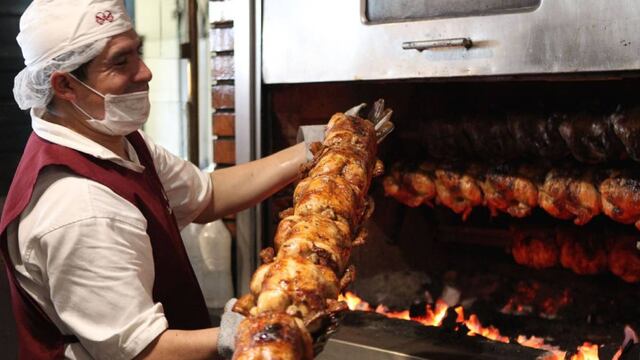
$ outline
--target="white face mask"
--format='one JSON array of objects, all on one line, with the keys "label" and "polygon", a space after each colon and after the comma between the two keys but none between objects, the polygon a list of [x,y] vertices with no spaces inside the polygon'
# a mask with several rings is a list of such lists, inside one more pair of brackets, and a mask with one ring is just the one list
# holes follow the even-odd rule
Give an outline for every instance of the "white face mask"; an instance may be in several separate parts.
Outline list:
[{"label": "white face mask", "polygon": [[95,130],[106,135],[119,136],[125,136],[140,129],[147,120],[150,112],[150,104],[148,91],[143,91],[119,95],[108,94],[104,95],[78,79],[74,75],[68,73],[75,79],[89,89],[104,99],[104,120],[96,119],[91,116],[83,109],[74,102],[72,102],[73,106],[88,118],[87,123]]}]

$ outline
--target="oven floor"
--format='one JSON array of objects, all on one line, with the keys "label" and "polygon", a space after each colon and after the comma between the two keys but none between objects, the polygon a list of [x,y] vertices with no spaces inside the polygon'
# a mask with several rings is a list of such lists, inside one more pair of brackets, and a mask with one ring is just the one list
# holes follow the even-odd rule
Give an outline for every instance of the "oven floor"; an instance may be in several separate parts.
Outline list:
[{"label": "oven floor", "polygon": [[464,335],[449,329],[434,327],[428,327],[409,321],[388,318],[374,313],[360,312],[356,311],[347,313],[338,331],[331,337],[324,350],[316,359],[323,360],[365,360],[425,359],[432,360],[457,360],[476,359],[487,360],[494,359],[498,360],[507,359],[541,359],[546,352],[517,345],[489,341],[479,337],[472,337]]}]

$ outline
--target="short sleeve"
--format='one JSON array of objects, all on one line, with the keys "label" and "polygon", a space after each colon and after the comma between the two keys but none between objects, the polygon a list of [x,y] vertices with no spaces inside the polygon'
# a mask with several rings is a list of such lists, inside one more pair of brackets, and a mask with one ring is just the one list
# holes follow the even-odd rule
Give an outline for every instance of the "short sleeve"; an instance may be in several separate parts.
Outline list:
[{"label": "short sleeve", "polygon": [[161,146],[154,143],[141,131],[153,158],[158,175],[168,197],[170,205],[173,210],[180,228],[184,227],[195,220],[212,201],[212,189],[211,178],[207,172],[201,170],[193,164],[169,152]]}]

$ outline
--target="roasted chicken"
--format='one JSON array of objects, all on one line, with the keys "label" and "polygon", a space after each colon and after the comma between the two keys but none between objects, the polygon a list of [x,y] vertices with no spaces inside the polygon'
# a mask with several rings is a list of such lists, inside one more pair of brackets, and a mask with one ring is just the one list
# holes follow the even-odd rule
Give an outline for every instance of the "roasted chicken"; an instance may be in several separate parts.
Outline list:
[{"label": "roasted chicken", "polygon": [[602,209],[605,214],[612,219],[618,222],[626,224],[634,224],[640,230],[640,174],[636,171],[630,169],[625,171],[611,171],[608,178],[600,184],[599,189],[602,200]]},{"label": "roasted chicken", "polygon": [[617,239],[613,245],[608,257],[609,268],[611,272],[627,282],[632,283],[640,282],[640,250],[637,246],[639,240],[638,237],[633,236],[629,237],[624,237]]},{"label": "roasted chicken", "polygon": [[539,183],[541,173],[536,167],[528,165],[523,165],[517,168],[507,165],[494,167],[488,171],[484,178],[480,183],[484,194],[484,199],[485,203],[489,208],[493,216],[497,215],[498,211],[505,212],[514,217],[522,218],[531,214],[532,209],[538,205],[538,188],[537,183]]},{"label": "roasted chicken", "polygon": [[614,132],[623,144],[625,148],[627,155],[635,161],[640,161],[640,107],[636,106],[626,110],[618,110],[608,117],[613,127]]},{"label": "roasted chicken", "polygon": [[292,209],[284,211],[274,239],[274,248],[267,248],[260,253],[263,263],[255,272],[250,283],[250,293],[240,298],[233,309],[246,316],[237,335],[235,359],[278,359],[305,360],[312,359],[326,335],[335,327],[338,314],[347,309],[346,304],[337,300],[339,294],[354,278],[355,270],[348,263],[352,246],[362,244],[367,233],[361,225],[372,212],[373,204],[366,196],[373,176],[383,173],[382,165],[375,157],[379,137],[388,135],[390,112],[379,103],[374,108],[374,124],[353,114],[335,114],[328,123],[323,143],[315,147],[314,160],[302,170],[303,179],[295,187]]},{"label": "roasted chicken", "polygon": [[436,201],[452,210],[456,213],[462,215],[463,220],[466,220],[474,207],[483,204],[483,196],[482,191],[476,179],[478,172],[476,167],[473,165],[465,169],[458,169],[448,166],[444,166],[435,170],[435,183],[437,195]]},{"label": "roasted chicken", "polygon": [[400,164],[395,164],[388,175],[383,180],[383,186],[386,195],[394,198],[405,205],[412,207],[416,207],[422,205],[432,205],[432,200],[436,194],[435,183],[433,179],[433,163],[422,162],[416,169],[412,169],[404,167]]},{"label": "roasted chicken", "polygon": [[241,322],[238,328],[236,338],[236,349],[233,359],[240,360],[254,360],[258,359],[271,360],[286,360],[313,359],[312,338],[302,322],[297,318],[283,313],[269,312],[250,317]]},{"label": "roasted chicken", "polygon": [[601,234],[597,234],[590,231],[580,231],[563,229],[558,232],[558,241],[561,247],[560,257],[560,261],[563,267],[570,269],[576,274],[585,275],[590,275],[600,273],[607,269],[607,252]]},{"label": "roasted chicken", "polygon": [[543,185],[539,190],[539,203],[542,208],[554,217],[561,219],[574,219],[575,225],[584,225],[601,212],[601,206],[600,193],[598,192],[594,173],[590,171],[579,174],[572,170],[566,169],[553,169],[547,175]]},{"label": "roasted chicken", "polygon": [[537,269],[541,269],[553,267],[558,264],[559,254],[559,249],[556,240],[555,232],[545,229],[512,229],[513,240],[511,245],[511,249],[514,259],[518,264]]}]

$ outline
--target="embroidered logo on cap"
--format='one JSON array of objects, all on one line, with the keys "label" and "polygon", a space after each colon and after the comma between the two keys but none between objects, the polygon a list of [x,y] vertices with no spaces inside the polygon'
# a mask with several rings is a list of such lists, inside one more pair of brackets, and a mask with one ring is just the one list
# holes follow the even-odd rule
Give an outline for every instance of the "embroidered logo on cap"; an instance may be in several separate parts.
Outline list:
[{"label": "embroidered logo on cap", "polygon": [[106,11],[102,12],[98,12],[95,17],[96,21],[99,25],[103,25],[106,22],[112,22],[114,21],[114,17],[111,11]]}]

